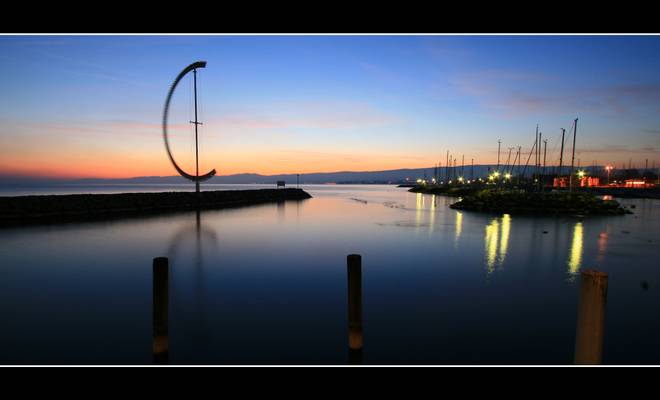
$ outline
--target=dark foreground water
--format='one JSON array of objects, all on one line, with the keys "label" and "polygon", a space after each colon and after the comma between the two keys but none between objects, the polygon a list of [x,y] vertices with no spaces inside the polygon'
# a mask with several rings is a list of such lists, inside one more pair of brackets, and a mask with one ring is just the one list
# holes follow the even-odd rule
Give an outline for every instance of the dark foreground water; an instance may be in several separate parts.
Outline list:
[{"label": "dark foreground water", "polygon": [[[117,221],[0,229],[0,363],[99,364],[148,364],[152,362],[152,258],[163,255],[170,258],[170,362],[177,364],[346,364],[348,359],[346,254],[362,254],[364,343],[363,362],[367,364],[573,364],[581,269],[594,268],[610,273],[604,336],[603,364],[660,364],[660,262],[660,200],[621,200],[625,204],[636,204],[635,215],[580,219],[572,217],[524,217],[460,212],[447,208],[454,198],[408,193],[405,188],[386,186],[305,186],[314,199],[200,213],[199,223],[195,212]],[[105,191],[97,188],[77,192]]]}]

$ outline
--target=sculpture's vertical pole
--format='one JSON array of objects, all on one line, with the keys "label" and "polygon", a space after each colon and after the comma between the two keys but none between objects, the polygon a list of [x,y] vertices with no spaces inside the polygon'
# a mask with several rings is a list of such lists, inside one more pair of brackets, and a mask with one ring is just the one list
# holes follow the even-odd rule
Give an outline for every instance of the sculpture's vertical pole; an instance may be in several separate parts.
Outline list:
[{"label": "sculpture's vertical pole", "polygon": [[195,149],[196,167],[196,171],[195,175],[197,180],[195,181],[196,187],[196,192],[198,193],[200,192],[199,175],[198,151],[198,127],[199,121],[198,123],[197,108],[197,88],[196,69],[193,69],[194,79],[194,107],[195,119],[194,123],[195,127]]}]

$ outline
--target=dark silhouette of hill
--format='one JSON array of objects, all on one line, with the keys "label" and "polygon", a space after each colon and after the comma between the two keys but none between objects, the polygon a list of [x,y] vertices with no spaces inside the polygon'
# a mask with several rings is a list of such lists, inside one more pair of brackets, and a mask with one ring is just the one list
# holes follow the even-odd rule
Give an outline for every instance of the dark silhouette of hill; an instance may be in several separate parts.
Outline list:
[{"label": "dark silhouette of hill", "polygon": [[[419,178],[432,179],[434,172],[434,167],[427,168],[384,170],[380,171],[348,171],[309,173],[300,174],[299,179],[301,184],[314,184],[335,183],[342,184],[357,183],[396,184],[414,181]],[[20,186],[58,184],[183,184],[191,183],[180,176],[147,176],[128,178],[110,179],[96,178],[74,179],[65,179],[4,175],[0,175],[0,185],[15,185]],[[282,180],[291,185],[296,183],[296,174],[263,175],[254,173],[243,173],[230,175],[216,175],[205,183],[216,184],[273,184]],[[497,165],[474,165],[474,178],[486,177],[490,170],[494,170]],[[466,179],[470,179],[472,174],[470,165],[465,165],[462,174]],[[447,172],[445,167],[440,167],[438,171],[438,180],[444,180]],[[525,171],[525,176],[529,176],[534,170],[534,166],[528,166]],[[453,173],[455,177],[461,175],[461,167],[459,165]],[[545,173],[555,173],[555,167],[548,166]],[[569,167],[564,166],[564,173],[568,172]],[[517,175],[517,166],[512,173]],[[582,167],[589,171],[591,167]],[[501,165],[500,170],[505,169]]]},{"label": "dark silhouette of hill", "polygon": [[[347,171],[310,173],[300,174],[299,179],[300,183],[311,184],[336,183],[403,183],[407,180],[413,182],[418,178],[431,178],[434,173],[434,167],[428,168],[385,170],[381,171]],[[31,185],[55,183],[88,184],[177,184],[190,182],[179,176],[149,176],[115,179],[90,178],[80,179],[62,179],[31,177],[7,176],[0,176],[0,184],[25,185]],[[214,184],[274,184],[278,181],[283,180],[289,185],[296,184],[296,174],[263,175],[254,173],[244,173],[231,175],[216,175],[205,183]],[[474,165],[474,177],[484,176],[488,174],[488,168],[493,168],[493,165]],[[471,173],[470,166],[466,165],[462,173],[469,179]],[[443,180],[446,172],[445,168],[441,167],[438,172],[439,177]],[[456,168],[456,173],[460,174],[460,166]]]}]

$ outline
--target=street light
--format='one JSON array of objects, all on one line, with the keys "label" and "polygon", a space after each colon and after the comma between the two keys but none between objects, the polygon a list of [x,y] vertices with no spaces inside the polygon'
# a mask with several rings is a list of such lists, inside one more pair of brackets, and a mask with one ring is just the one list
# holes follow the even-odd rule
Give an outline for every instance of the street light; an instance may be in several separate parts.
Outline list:
[{"label": "street light", "polygon": [[577,173],[577,175],[580,181],[580,186],[584,186],[583,181],[583,179],[585,175],[585,171],[583,170],[579,170]]},{"label": "street light", "polygon": [[604,168],[607,170],[607,175],[608,180],[607,182],[609,186],[610,184],[610,173],[613,168],[613,166],[612,165],[608,165]]}]

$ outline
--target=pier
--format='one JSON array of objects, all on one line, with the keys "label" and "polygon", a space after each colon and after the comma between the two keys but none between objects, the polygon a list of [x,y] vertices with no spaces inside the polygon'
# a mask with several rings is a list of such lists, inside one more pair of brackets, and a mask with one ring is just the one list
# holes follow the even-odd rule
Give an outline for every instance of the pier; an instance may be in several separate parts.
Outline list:
[{"label": "pier", "polygon": [[114,218],[203,209],[218,209],[292,200],[304,200],[312,197],[307,192],[296,188],[284,189],[236,190],[192,192],[123,193],[117,194],[88,194],[0,197],[0,227],[37,223],[51,223],[90,220],[102,220]]}]

